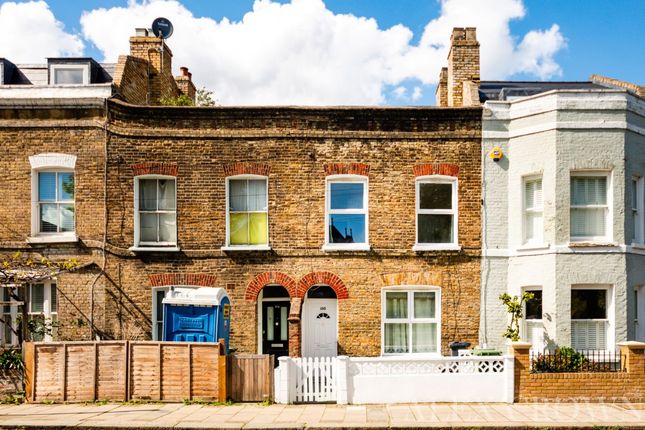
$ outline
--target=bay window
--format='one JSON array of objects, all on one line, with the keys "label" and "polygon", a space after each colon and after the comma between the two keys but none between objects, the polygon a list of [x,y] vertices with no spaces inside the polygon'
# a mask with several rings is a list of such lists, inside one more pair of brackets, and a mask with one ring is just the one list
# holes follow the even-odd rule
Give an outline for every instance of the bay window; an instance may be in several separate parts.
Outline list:
[{"label": "bay window", "polygon": [[523,222],[524,226],[524,243],[543,243],[543,209],[542,186],[542,178],[524,178],[524,218]]},{"label": "bay window", "polygon": [[347,176],[328,178],[326,186],[326,217],[325,221],[326,227],[324,250],[369,250],[368,237],[368,183],[366,177],[354,177]]},{"label": "bay window", "polygon": [[226,244],[230,249],[239,248],[248,248],[267,249],[269,244],[268,221],[268,182],[266,177],[254,176],[236,177],[227,179],[227,236]]},{"label": "bay window", "polygon": [[572,240],[608,240],[609,236],[610,226],[609,222],[608,187],[609,180],[607,174],[576,173],[571,175],[570,188],[570,234]]},{"label": "bay window", "polygon": [[434,249],[452,249],[458,247],[457,232],[457,178],[436,176],[438,177],[423,177],[416,180],[416,228],[417,234],[415,250]]},{"label": "bay window", "polygon": [[143,176],[135,178],[135,248],[139,249],[148,247],[158,249],[162,248],[174,249],[177,244],[176,199],[176,181],[174,177]]},{"label": "bay window", "polygon": [[436,289],[415,289],[411,290],[399,289],[385,289],[382,295],[382,348],[383,354],[440,354],[440,291]]}]

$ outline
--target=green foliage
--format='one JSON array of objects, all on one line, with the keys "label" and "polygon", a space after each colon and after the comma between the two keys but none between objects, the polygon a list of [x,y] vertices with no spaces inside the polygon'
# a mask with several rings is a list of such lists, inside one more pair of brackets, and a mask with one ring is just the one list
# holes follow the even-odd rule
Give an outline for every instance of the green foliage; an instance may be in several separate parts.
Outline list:
[{"label": "green foliage", "polygon": [[184,405],[192,405],[213,406],[231,406],[235,404],[232,401],[228,400],[225,402],[216,401],[194,400],[184,399],[183,402]]},{"label": "green foliage", "polygon": [[166,106],[194,106],[194,103],[192,99],[186,95],[182,94],[176,97],[165,97],[160,100],[160,104]]},{"label": "green foliage", "polygon": [[522,318],[524,305],[525,302],[534,298],[534,293],[524,292],[519,299],[516,295],[512,297],[506,293],[501,294],[499,298],[506,307],[507,312],[511,315],[511,320],[506,330],[502,336],[515,342],[520,340],[520,336],[519,323]]},{"label": "green foliage", "polygon": [[0,354],[0,369],[5,370],[12,370],[23,371],[24,367],[21,354],[18,349],[4,349]]},{"label": "green foliage", "polygon": [[588,360],[580,353],[569,347],[561,347],[551,354],[544,354],[540,353],[533,361],[533,372],[549,373],[578,372],[588,365]]},{"label": "green foliage", "polygon": [[202,87],[196,91],[196,99],[195,106],[216,106],[216,102],[213,98],[213,92],[206,89],[206,88]]}]

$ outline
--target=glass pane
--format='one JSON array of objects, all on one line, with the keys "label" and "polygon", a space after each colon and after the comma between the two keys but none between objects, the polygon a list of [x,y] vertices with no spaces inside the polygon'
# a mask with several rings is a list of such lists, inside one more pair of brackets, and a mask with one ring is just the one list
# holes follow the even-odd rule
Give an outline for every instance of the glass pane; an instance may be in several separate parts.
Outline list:
[{"label": "glass pane", "polygon": [[249,244],[254,245],[268,244],[268,218],[266,213],[250,213],[249,216]]},{"label": "glass pane", "polygon": [[51,284],[50,289],[51,287],[50,296],[50,312],[55,313],[56,313],[58,309],[57,304],[58,300],[57,299],[57,291],[56,284]]},{"label": "glass pane", "polygon": [[157,210],[157,180],[153,179],[141,179],[139,182],[139,209],[146,211],[152,211]]},{"label": "glass pane", "polygon": [[405,353],[409,352],[408,343],[408,323],[386,323],[384,326],[384,353]]},{"label": "glass pane", "polygon": [[453,215],[418,214],[418,243],[453,243]]},{"label": "glass pane", "polygon": [[571,209],[571,236],[582,237],[605,236],[605,208],[592,208],[590,209]]},{"label": "glass pane", "polygon": [[530,319],[541,320],[542,318],[542,290],[527,290],[527,292],[534,294],[534,298],[526,302],[525,306],[526,308],[525,318],[528,320]]},{"label": "glass pane", "polygon": [[437,323],[414,323],[412,326],[412,353],[433,353],[437,352]]},{"label": "glass pane", "polygon": [[159,193],[159,210],[175,210],[175,179],[158,179]]},{"label": "glass pane", "polygon": [[525,183],[525,207],[528,209],[538,209],[542,207],[542,179],[538,180],[530,180]]},{"label": "glass pane", "polygon": [[31,295],[30,300],[31,305],[30,310],[31,313],[40,313],[44,312],[44,284],[33,284],[30,291]]},{"label": "glass pane", "polygon": [[156,333],[157,335],[156,340],[163,340],[163,299],[165,296],[167,290],[159,289],[155,291],[155,304],[154,302],[156,313],[156,320],[152,322],[155,324]]},{"label": "glass pane", "polygon": [[83,84],[83,80],[85,69],[83,68],[56,68],[54,71],[54,84]]},{"label": "glass pane", "polygon": [[526,229],[526,240],[530,240],[537,241],[542,239],[543,224],[542,223],[542,212],[527,212],[526,215],[525,227]]},{"label": "glass pane", "polygon": [[607,290],[601,289],[571,289],[571,319],[607,319]]},{"label": "glass pane", "polygon": [[248,211],[263,211],[267,210],[267,193],[266,180],[248,180]]},{"label": "glass pane", "polygon": [[274,310],[273,306],[270,306],[266,308],[267,312],[267,340],[270,341],[274,340]]},{"label": "glass pane", "polygon": [[280,329],[281,331],[280,336],[280,340],[283,341],[288,341],[288,316],[287,307],[283,305],[280,309],[281,314],[280,319]]},{"label": "glass pane", "polygon": [[56,173],[52,172],[40,172],[38,175],[38,196],[39,201],[56,201]]},{"label": "glass pane", "polygon": [[435,300],[436,292],[414,292],[414,318],[435,318],[435,312],[436,305]]},{"label": "glass pane", "polygon": [[157,242],[157,214],[140,214],[140,242]]},{"label": "glass pane", "polygon": [[[44,340],[45,330],[40,330],[32,332],[31,333],[31,339],[38,342]],[[44,329],[45,324],[45,320],[43,316],[41,315],[30,316],[29,320],[33,321],[37,321],[39,322],[35,325],[38,327],[43,327]]]},{"label": "glass pane", "polygon": [[341,215],[330,215],[329,236],[330,243],[365,243],[365,214],[343,214]]},{"label": "glass pane", "polygon": [[407,318],[407,300],[408,292],[386,292],[386,318]]},{"label": "glass pane", "polygon": [[58,209],[58,205],[54,204],[40,204],[40,232],[48,233],[53,232],[58,232],[59,216]]},{"label": "glass pane", "polygon": [[606,188],[607,184],[607,177],[571,177],[571,205],[605,205],[607,200],[607,192]]},{"label": "glass pane", "polygon": [[176,234],[176,213],[163,213],[159,215],[159,242],[165,242],[176,243],[177,239]]},{"label": "glass pane", "polygon": [[438,183],[420,183],[419,186],[420,209],[452,209],[452,184]]},{"label": "glass pane", "polygon": [[229,183],[229,207],[231,211],[244,211],[248,210],[247,187],[247,180],[230,180]]},{"label": "glass pane", "polygon": [[75,207],[72,203],[68,205],[60,205],[61,231],[66,232],[70,232],[74,231],[75,227],[75,216],[74,218],[75,211]]},{"label": "glass pane", "polygon": [[363,209],[363,201],[364,183],[331,183],[330,186],[331,193],[330,202],[330,209]]},{"label": "glass pane", "polygon": [[58,175],[58,201],[70,201],[74,200],[74,174],[70,172],[59,172]]},{"label": "glass pane", "polygon": [[156,340],[163,340],[163,322],[161,321],[157,322],[155,322],[155,326],[156,332],[157,335]]},{"label": "glass pane", "polygon": [[244,213],[231,213],[229,216],[229,227],[230,239],[229,243],[232,245],[244,245],[249,243],[249,218],[248,214]]}]

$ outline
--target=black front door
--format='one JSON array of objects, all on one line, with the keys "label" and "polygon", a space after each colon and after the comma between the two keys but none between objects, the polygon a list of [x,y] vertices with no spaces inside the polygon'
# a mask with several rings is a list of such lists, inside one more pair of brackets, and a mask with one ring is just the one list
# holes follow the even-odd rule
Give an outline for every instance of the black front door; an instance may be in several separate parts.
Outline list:
[{"label": "black front door", "polygon": [[262,345],[264,354],[273,354],[276,358],[282,356],[287,356],[289,352],[288,331],[288,318],[290,303],[289,301],[270,301],[262,303],[262,313],[263,317],[262,324]]}]

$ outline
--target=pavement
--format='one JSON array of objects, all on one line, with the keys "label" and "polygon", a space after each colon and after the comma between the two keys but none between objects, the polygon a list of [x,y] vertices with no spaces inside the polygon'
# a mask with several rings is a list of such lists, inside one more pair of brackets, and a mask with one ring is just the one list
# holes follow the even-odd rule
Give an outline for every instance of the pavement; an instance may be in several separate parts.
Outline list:
[{"label": "pavement", "polygon": [[645,429],[645,404],[536,403],[512,404],[423,404],[381,405],[345,405],[326,404],[304,405],[275,405],[243,404],[216,406],[193,404],[116,404],[42,404],[0,405],[0,429],[99,429],[104,430],[112,428],[163,429],[380,429],[461,428],[465,429],[522,428],[550,429],[563,428],[585,428],[599,430],[598,428]]}]

